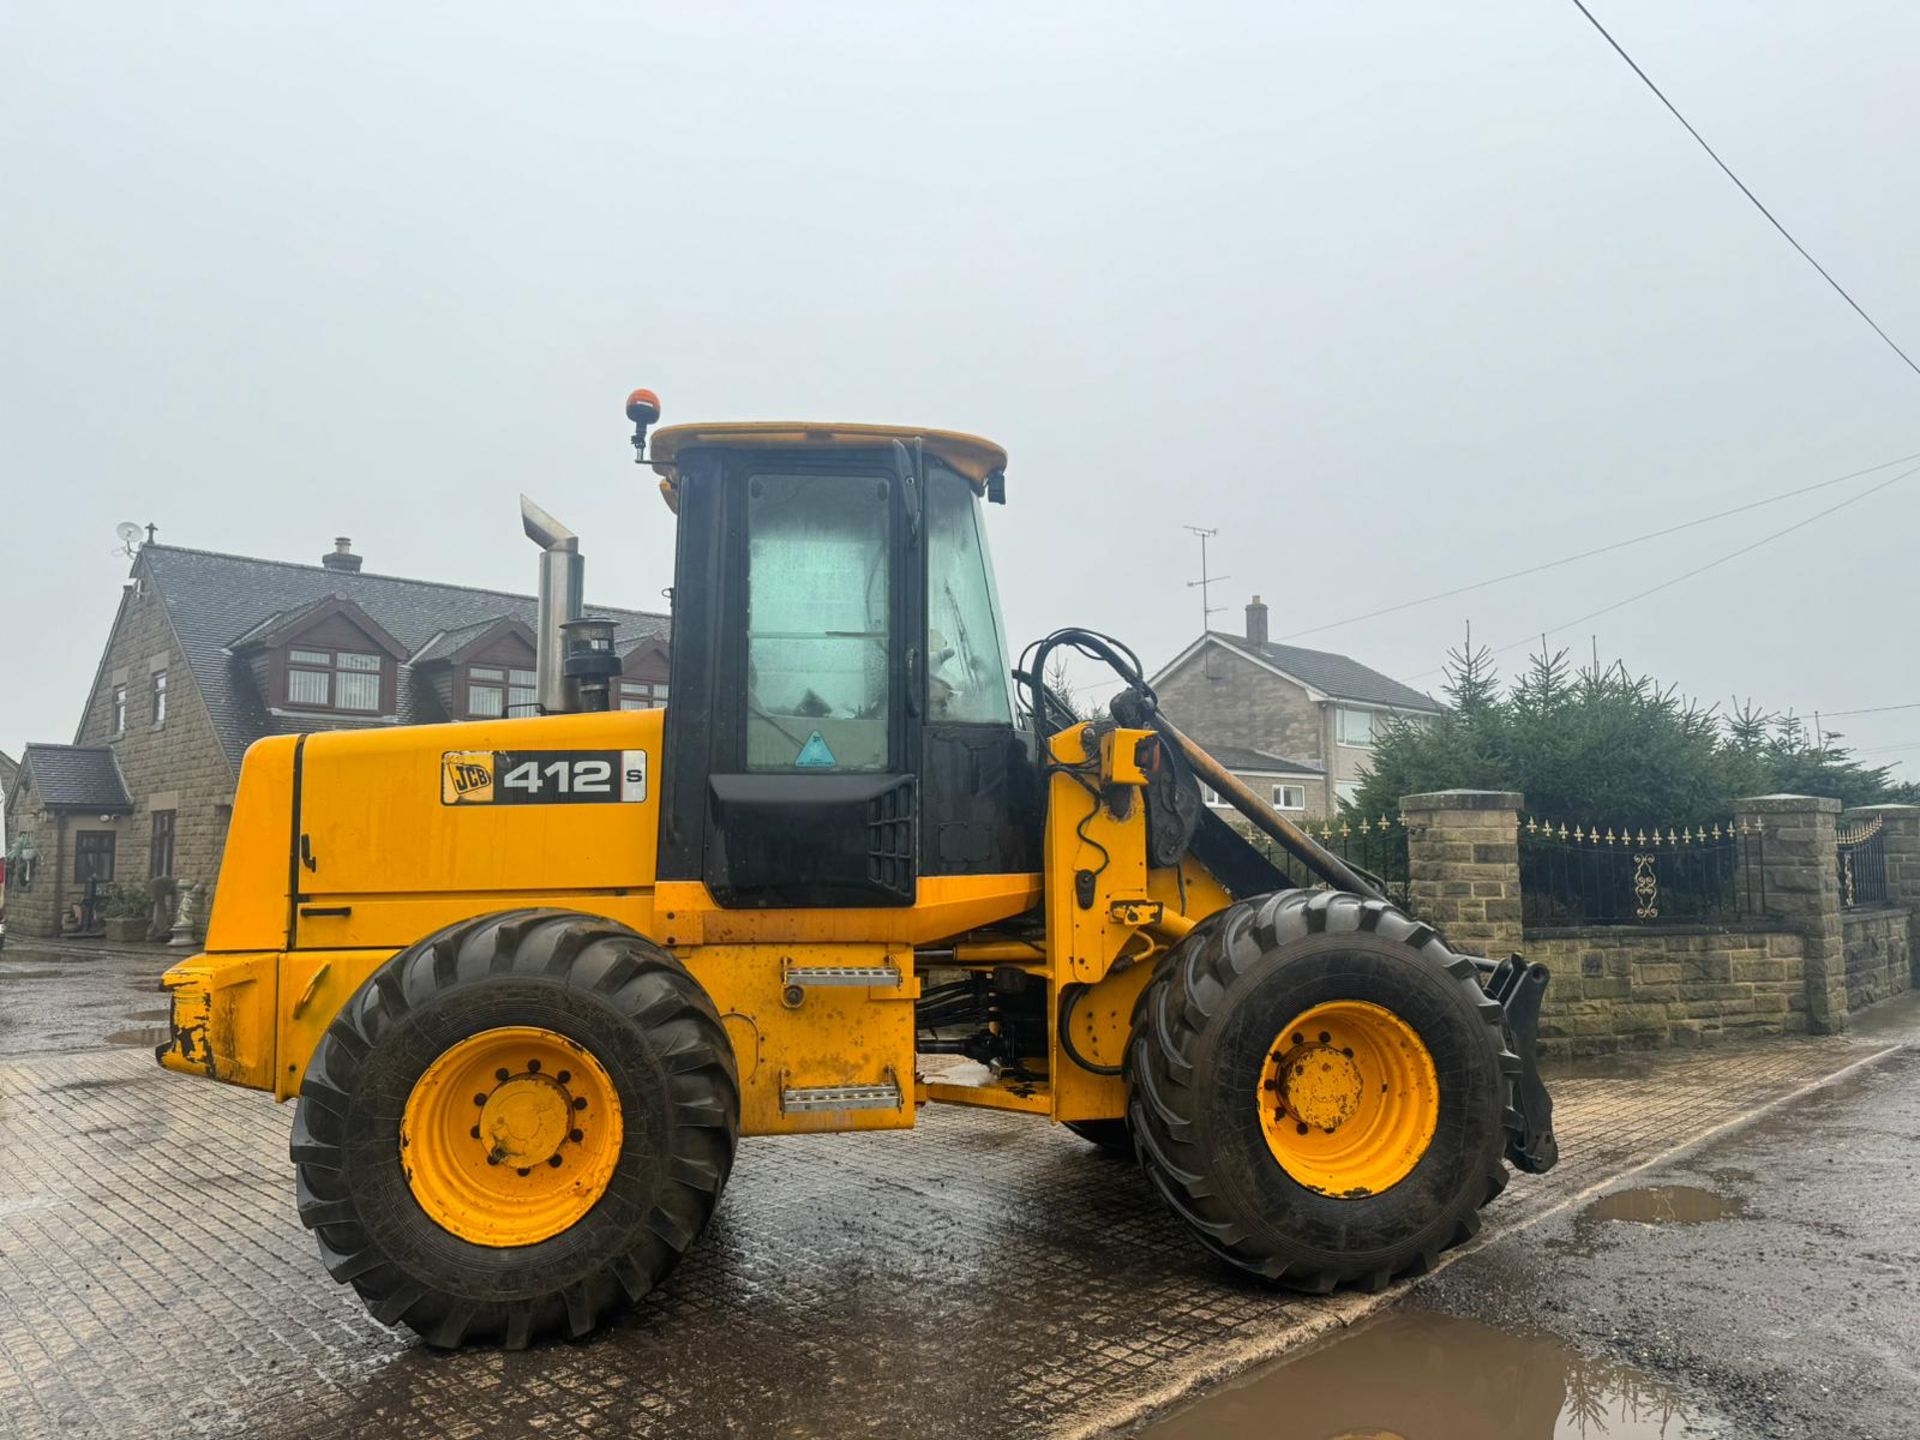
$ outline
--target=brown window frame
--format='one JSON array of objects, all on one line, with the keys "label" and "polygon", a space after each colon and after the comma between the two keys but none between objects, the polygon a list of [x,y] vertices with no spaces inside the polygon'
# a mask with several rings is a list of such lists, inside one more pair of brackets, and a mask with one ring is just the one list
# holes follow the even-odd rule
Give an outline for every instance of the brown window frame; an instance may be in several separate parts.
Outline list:
[{"label": "brown window frame", "polygon": [[[382,715],[386,694],[385,679],[388,657],[379,652],[294,643],[287,646],[283,692],[284,704],[291,709],[352,715]],[[374,682],[374,697],[372,706],[349,706],[338,703],[341,676],[372,675]],[[293,690],[295,674],[326,676],[326,701],[294,699]],[[341,665],[343,655],[375,661],[371,667]],[[298,659],[300,655],[327,655],[326,664]]]},{"label": "brown window frame", "polygon": [[150,688],[152,700],[153,728],[161,728],[166,721],[169,690],[169,670],[161,669],[153,672],[150,677]]},{"label": "brown window frame", "polygon": [[[76,831],[75,835],[73,877],[74,883],[83,884],[91,880],[101,884],[112,884],[115,879],[117,864],[117,831]],[[104,874],[100,873],[100,856],[104,856]],[[104,845],[96,843],[104,840]]]},{"label": "brown window frame", "polygon": [[176,812],[172,810],[152,811],[149,853],[149,878],[172,877],[174,872],[176,832]]},{"label": "brown window frame", "polygon": [[[664,708],[668,702],[668,682],[629,678],[619,678],[616,682],[616,709],[630,711]],[[626,703],[631,699],[638,700],[643,703],[633,704]],[[629,694],[629,690],[643,692],[639,694]]]},{"label": "brown window frame", "polygon": [[[472,662],[463,667],[465,713],[471,719],[496,719],[536,713],[538,699],[536,671],[529,666],[504,662]],[[483,711],[474,704],[474,693],[477,688],[499,691],[501,707],[499,711]],[[527,677],[524,684],[514,681],[516,674]],[[514,699],[516,692],[521,692],[522,699]],[[481,678],[481,671],[488,676],[497,678]]]},{"label": "brown window frame", "polygon": [[112,687],[111,698],[111,733],[116,736],[124,735],[127,730],[128,706],[127,685],[122,684]]}]

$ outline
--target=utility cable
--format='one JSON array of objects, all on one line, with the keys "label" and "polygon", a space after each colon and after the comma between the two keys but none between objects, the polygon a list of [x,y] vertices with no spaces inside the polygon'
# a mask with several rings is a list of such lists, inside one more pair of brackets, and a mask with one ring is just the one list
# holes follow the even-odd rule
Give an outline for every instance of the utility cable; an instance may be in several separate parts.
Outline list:
[{"label": "utility cable", "polygon": [[1589,559],[1856,479],[1904,463],[1920,460],[1920,451],[1838,477],[1815,482],[1680,523],[1508,573],[1401,602],[1361,614],[1288,633],[1280,639],[1291,640],[1413,608]]},{"label": "utility cable", "polygon": [[1749,201],[1909,368],[1920,376],[1920,367],[1785,227],[1738,176],[1601,23],[1582,0],[1572,0],[1573,4]]},{"label": "utility cable", "polygon": [[[1919,466],[1888,478],[1824,509],[1705,563],[1631,595],[1559,624],[1533,631],[1522,639],[1489,649],[1488,654],[1500,654],[1562,630],[1594,619],[1661,592],[1687,580],[1717,568],[1863,500],[1920,472]],[[1443,666],[1406,678],[1410,681],[1445,672]]]}]

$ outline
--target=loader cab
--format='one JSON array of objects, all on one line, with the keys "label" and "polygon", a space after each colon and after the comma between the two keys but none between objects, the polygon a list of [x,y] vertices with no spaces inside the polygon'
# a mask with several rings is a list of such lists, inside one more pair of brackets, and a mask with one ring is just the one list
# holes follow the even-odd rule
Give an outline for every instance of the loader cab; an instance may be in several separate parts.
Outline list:
[{"label": "loader cab", "polygon": [[649,458],[678,517],[671,693],[666,719],[660,878],[703,881],[721,906],[739,908],[913,905],[922,876],[1032,872],[1040,865],[1039,792],[1033,764],[1014,720],[1011,669],[985,533],[985,499],[1002,494],[1004,451],[975,437],[881,427],[761,425],[678,426],[655,433]]}]

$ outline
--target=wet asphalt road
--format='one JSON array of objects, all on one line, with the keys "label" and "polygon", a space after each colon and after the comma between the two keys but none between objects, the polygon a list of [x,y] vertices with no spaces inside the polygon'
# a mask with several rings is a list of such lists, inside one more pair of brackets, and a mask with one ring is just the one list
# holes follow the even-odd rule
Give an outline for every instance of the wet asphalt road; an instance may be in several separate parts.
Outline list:
[{"label": "wet asphalt road", "polygon": [[[147,1433],[425,1440],[546,1434],[971,1440],[1131,1434],[1214,1383],[1379,1310],[1383,1297],[1302,1298],[1250,1285],[1207,1260],[1128,1168],[1022,1118],[936,1107],[906,1136],[751,1141],[709,1235],[655,1297],[593,1339],[509,1356],[483,1350],[442,1357],[379,1325],[327,1277],[291,1210],[286,1111],[262,1096],[161,1074],[148,1054],[165,954],[42,953],[10,946],[0,958],[0,1435],[28,1437]],[[1551,1414],[1558,1386],[1627,1365],[1621,1393],[1638,1396],[1642,1373],[1733,1429],[1658,1435],[1909,1436],[1914,1374],[1895,1337],[1912,1330],[1920,1060],[1906,1055],[1631,1183],[1704,1185],[1743,1202],[1740,1218],[1681,1228],[1598,1221],[1572,1203],[1595,1185],[1920,1031],[1920,1002],[1894,1004],[1876,1037],[1763,1045],[1586,1067],[1555,1078],[1564,1161],[1550,1177],[1519,1177],[1487,1214],[1487,1245],[1400,1298],[1401,1308],[1464,1319],[1372,1331],[1375,1343],[1437,1364],[1435,1384],[1459,1391],[1443,1351],[1461,1334],[1484,1360],[1493,1330],[1522,1337],[1519,1362],[1481,1370],[1528,1380],[1516,1402],[1527,1415]],[[1541,1440],[1578,1430],[1492,1428],[1476,1405],[1458,1433],[1479,1440]],[[1183,1431],[1288,1440],[1287,1412],[1262,1408],[1256,1428]],[[1451,1438],[1416,1396],[1406,1440]]]},{"label": "wet asphalt road", "polygon": [[1588,1353],[1632,1364],[1730,1422],[1729,1433],[1754,1440],[1902,1440],[1920,1433],[1920,1052],[1909,1050],[1778,1110],[1679,1161],[1635,1176],[1623,1187],[1631,1194],[1662,1186],[1696,1187],[1726,1201],[1727,1217],[1696,1222],[1604,1220],[1606,1201],[1572,1210],[1455,1263],[1415,1293],[1409,1304],[1521,1332],[1546,1330]]},{"label": "wet asphalt road", "polygon": [[52,947],[48,942],[17,938],[0,948],[0,986],[5,986],[0,1011],[0,1057],[77,1053],[113,1045],[157,1044],[164,1036],[168,1004],[157,977],[169,964],[194,952],[150,947],[138,951]]}]

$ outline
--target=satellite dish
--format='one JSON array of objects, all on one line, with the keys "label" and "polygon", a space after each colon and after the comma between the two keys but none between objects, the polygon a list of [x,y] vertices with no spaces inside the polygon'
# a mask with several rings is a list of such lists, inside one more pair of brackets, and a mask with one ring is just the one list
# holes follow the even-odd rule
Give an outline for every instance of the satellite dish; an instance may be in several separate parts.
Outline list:
[{"label": "satellite dish", "polygon": [[132,522],[122,522],[116,526],[115,534],[130,555],[142,536],[142,527]]}]

